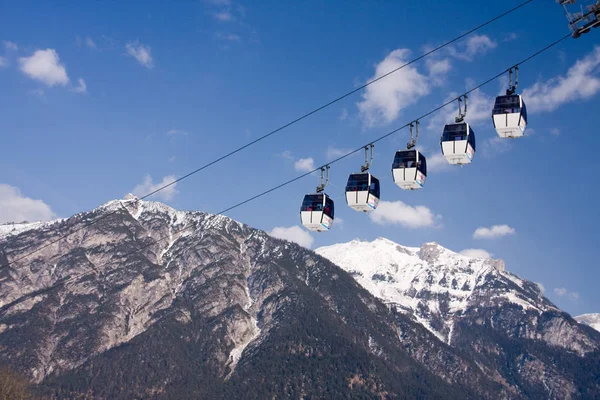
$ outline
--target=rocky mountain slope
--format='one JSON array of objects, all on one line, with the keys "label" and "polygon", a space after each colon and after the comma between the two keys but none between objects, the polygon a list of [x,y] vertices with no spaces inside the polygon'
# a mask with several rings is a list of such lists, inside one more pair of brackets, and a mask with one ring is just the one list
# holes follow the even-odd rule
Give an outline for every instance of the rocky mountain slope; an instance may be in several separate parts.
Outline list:
[{"label": "rocky mountain slope", "polygon": [[[131,200],[113,201],[93,211],[55,222],[5,227],[0,243],[0,263],[10,265],[0,271],[0,362],[23,373],[38,385],[41,394],[55,398],[83,397],[108,399],[151,398],[418,398],[443,398],[447,395],[463,398],[495,398],[499,392],[519,397],[519,390],[504,382],[496,382],[494,374],[441,343],[425,329],[390,309],[359,286],[349,275],[325,259],[294,244],[275,239],[264,233],[224,217],[195,212],[180,212],[159,203]],[[33,257],[14,262],[29,251],[40,249]],[[79,231],[83,224],[101,217],[102,221]],[[68,232],[77,232],[55,244],[47,245]]]},{"label": "rocky mountain slope", "polygon": [[[207,398],[214,399],[315,398],[399,399],[404,398],[518,399],[527,398],[592,398],[600,395],[598,347],[600,336],[590,329],[581,331],[577,323],[542,299],[535,310],[501,300],[500,289],[486,284],[488,275],[482,273],[459,316],[459,306],[440,308],[444,315],[454,314],[452,329],[443,322],[426,328],[404,308],[388,304],[362,287],[349,274],[325,258],[289,242],[282,241],[223,216],[178,211],[159,203],[129,199],[109,202],[95,210],[48,223],[14,224],[0,228],[0,264],[10,266],[0,269],[0,365],[6,365],[26,375],[46,398],[152,399]],[[429,310],[441,297],[441,283],[430,278],[419,292],[430,291]],[[436,265],[436,255],[440,250],[434,248],[416,255]],[[523,283],[522,301],[539,292]],[[81,229],[87,221],[104,218],[88,228]],[[18,259],[35,249],[41,250],[30,258]],[[51,245],[65,233],[75,233]]]},{"label": "rocky mountain slope", "polygon": [[[404,247],[381,237],[372,242],[357,241],[320,248],[315,251],[346,270],[367,290],[390,306],[410,317],[436,335],[441,341],[468,353],[470,357],[496,370],[507,380],[516,379],[521,387],[538,384],[543,386],[550,394],[562,389],[564,396],[576,395],[578,384],[552,354],[575,355],[584,360],[597,359],[600,346],[599,336],[583,327],[545,298],[537,284],[519,278],[505,270],[504,263],[500,260],[470,258],[453,252],[435,243],[427,243],[419,248]],[[538,390],[532,388],[529,393],[543,395]],[[600,370],[596,369],[596,380],[600,375]]]},{"label": "rocky mountain slope", "polygon": [[592,313],[590,314],[583,314],[575,317],[573,318],[579,322],[579,323],[587,325],[600,332],[600,313]]}]

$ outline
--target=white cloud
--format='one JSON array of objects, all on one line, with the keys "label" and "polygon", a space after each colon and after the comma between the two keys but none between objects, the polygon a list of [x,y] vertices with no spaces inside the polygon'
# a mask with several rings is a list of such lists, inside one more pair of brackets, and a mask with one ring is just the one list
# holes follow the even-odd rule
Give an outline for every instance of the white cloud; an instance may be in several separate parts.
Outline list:
[{"label": "white cloud", "polygon": [[[133,194],[139,197],[143,197],[148,194],[158,189],[175,181],[176,177],[172,175],[166,176],[163,178],[161,182],[154,183],[152,178],[148,173],[145,177],[142,183],[137,185],[132,191]],[[176,183],[169,186],[152,196],[166,201],[173,199],[178,192],[176,189],[177,184]]]},{"label": "white cloud", "polygon": [[0,184],[0,223],[13,222],[21,222],[26,221],[30,222],[37,221],[47,221],[57,217],[48,205],[41,200],[36,200],[23,196],[21,192],[18,188],[5,184]]},{"label": "white cloud", "polygon": [[268,234],[276,238],[287,240],[298,244],[303,247],[310,249],[314,241],[314,239],[310,233],[298,226],[294,226],[290,227],[276,227]]},{"label": "white cloud", "polygon": [[508,34],[507,34],[503,40],[503,42],[507,42],[515,40],[519,37],[518,36],[516,33],[512,32]]},{"label": "white cloud", "polygon": [[48,49],[44,50],[39,50],[29,57],[23,57],[19,58],[20,66],[21,71],[31,78],[42,82],[50,87],[57,85],[66,85],[69,81],[68,75],[64,66],[60,61],[58,54],[55,49]]},{"label": "white cloud", "polygon": [[557,296],[561,297],[565,296],[568,292],[566,288],[554,288],[554,292]]},{"label": "white cloud", "polygon": [[484,156],[489,158],[502,153],[509,151],[512,147],[513,142],[499,137],[496,135],[492,137],[485,139],[480,146],[481,151]]},{"label": "white cloud", "polygon": [[0,68],[3,68],[8,66],[9,64],[8,60],[4,57],[0,56]]},{"label": "white cloud", "polygon": [[473,239],[493,239],[498,238],[509,235],[512,235],[516,233],[515,229],[505,224],[503,225],[495,225],[490,228],[482,227],[477,228],[473,235]]},{"label": "white cloud", "polygon": [[[401,110],[407,106],[414,103],[431,91],[427,76],[422,74],[414,67],[407,66],[367,87],[362,95],[363,101],[356,103],[364,126],[371,127],[391,122],[397,118]],[[407,49],[398,49],[391,52],[385,59],[375,66],[375,74],[371,79],[375,79],[406,64],[411,51]]]},{"label": "white cloud", "polygon": [[412,207],[400,201],[381,201],[376,209],[369,214],[370,219],[375,223],[380,225],[397,224],[412,228],[422,228],[434,226],[436,220],[442,217],[436,216],[428,207],[422,206]]},{"label": "white cloud", "polygon": [[542,294],[544,294],[546,289],[544,285],[542,283],[538,282],[534,282],[538,287],[540,290]]},{"label": "white cloud", "polygon": [[561,297],[567,297],[572,300],[575,301],[580,299],[580,295],[579,292],[571,292],[566,289],[566,288],[562,287],[560,288],[554,288],[554,292],[556,296]]},{"label": "white cloud", "polygon": [[450,60],[446,58],[439,60],[427,58],[426,62],[426,66],[428,70],[429,76],[433,83],[438,86],[443,84],[447,74],[452,68]]},{"label": "white cloud", "polygon": [[441,152],[437,152],[426,156],[427,166],[427,172],[436,172],[446,170],[450,170],[452,166],[446,159]]},{"label": "white cloud", "polygon": [[461,43],[456,47],[449,46],[448,49],[449,53],[456,58],[471,61],[473,57],[480,54],[484,54],[488,51],[497,47],[497,43],[486,35],[472,35],[465,41]]},{"label": "white cloud", "polygon": [[328,146],[327,150],[326,155],[327,160],[332,160],[342,156],[351,152],[352,150],[344,148],[337,148],[333,146]]},{"label": "white cloud", "polygon": [[315,169],[314,162],[315,161],[311,158],[301,158],[295,162],[294,166],[297,171],[306,172],[307,172],[311,171]]},{"label": "white cloud", "polygon": [[87,47],[94,49],[98,48],[96,44],[91,37],[87,36],[85,39],[85,43]]},{"label": "white cloud", "polygon": [[348,110],[345,108],[343,108],[339,117],[337,118],[341,121],[343,121],[347,119],[349,115]]},{"label": "white cloud", "polygon": [[15,51],[18,50],[18,46],[16,43],[9,41],[3,41],[4,45],[7,50]]},{"label": "white cloud", "polygon": [[465,249],[460,252],[460,254],[471,258],[490,259],[493,255],[487,251],[483,249]]},{"label": "white cloud", "polygon": [[184,130],[175,129],[171,129],[167,132],[167,136],[173,136],[180,135],[187,136],[188,134],[188,132]]},{"label": "white cloud", "polygon": [[74,92],[79,93],[87,93],[87,86],[83,78],[79,78],[78,81],[78,86],[73,89]]},{"label": "white cloud", "polygon": [[135,42],[131,42],[126,44],[126,49],[128,55],[133,57],[143,66],[147,68],[153,68],[153,60],[150,47],[145,45],[140,44],[137,40]]},{"label": "white cloud", "polygon": [[228,41],[233,42],[239,42],[241,41],[241,37],[239,35],[231,33],[227,33],[217,32],[216,35],[219,39]]},{"label": "white cloud", "polygon": [[213,17],[217,20],[221,22],[228,22],[235,21],[235,19],[234,15],[230,12],[226,10],[224,10],[214,13],[213,12]]},{"label": "white cloud", "polygon": [[531,87],[523,90],[522,95],[526,103],[529,112],[553,111],[563,104],[574,101],[588,99],[597,94],[600,90],[600,77],[597,76],[600,71],[600,46],[596,46],[592,52],[576,62],[567,72],[566,76],[559,76],[551,79],[545,82],[538,82]]}]

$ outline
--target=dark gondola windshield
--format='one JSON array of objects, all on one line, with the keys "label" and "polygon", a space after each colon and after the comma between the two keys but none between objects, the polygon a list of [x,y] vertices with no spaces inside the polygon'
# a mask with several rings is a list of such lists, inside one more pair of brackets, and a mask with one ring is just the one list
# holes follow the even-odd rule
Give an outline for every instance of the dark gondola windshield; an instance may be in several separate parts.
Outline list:
[{"label": "dark gondola windshield", "polygon": [[333,219],[334,217],[334,202],[330,197],[326,195],[324,213]]},{"label": "dark gondola windshield", "polygon": [[301,211],[323,211],[323,194],[313,194],[311,195],[307,195],[305,196],[302,204]]},{"label": "dark gondola windshield", "polygon": [[[334,204],[333,200],[324,194],[313,194],[309,195],[305,195],[304,199],[302,204],[301,211],[323,211],[324,213],[332,218],[334,217]],[[325,207],[323,207],[323,198],[325,195]]]},{"label": "dark gondola windshield", "polygon": [[527,109],[524,100],[520,100],[522,101],[521,114],[521,116],[526,125],[527,123]]},{"label": "dark gondola windshield", "polygon": [[371,177],[371,184],[369,189],[369,193],[379,199],[380,197],[380,185],[379,181],[376,177],[372,176]]},{"label": "dark gondola windshield", "polygon": [[392,167],[393,169],[408,168],[413,168],[416,166],[419,171],[426,175],[427,175],[426,161],[424,156],[420,153],[417,157],[417,150],[405,150],[403,151],[398,151],[395,156]]},{"label": "dark gondola windshield", "polygon": [[352,174],[350,175],[347,183],[346,190],[348,192],[361,191],[365,191],[369,190],[369,173],[361,173],[359,174]]},{"label": "dark gondola windshield", "polygon": [[469,127],[468,143],[472,145],[472,147],[475,152],[476,149],[475,134],[471,128],[470,124]]},{"label": "dark gondola windshield", "polygon": [[520,113],[521,110],[520,97],[519,95],[507,95],[503,96],[497,96],[493,110],[494,115],[510,113]]}]

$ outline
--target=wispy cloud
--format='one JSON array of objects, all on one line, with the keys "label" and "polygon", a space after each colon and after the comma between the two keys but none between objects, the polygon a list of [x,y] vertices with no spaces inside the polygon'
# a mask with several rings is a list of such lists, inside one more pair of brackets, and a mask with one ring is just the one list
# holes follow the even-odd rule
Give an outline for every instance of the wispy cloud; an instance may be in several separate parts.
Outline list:
[{"label": "wispy cloud", "polygon": [[349,115],[348,110],[345,108],[343,108],[338,118],[341,121],[343,121],[347,119]]},{"label": "wispy cloud", "polygon": [[326,156],[327,160],[332,160],[349,153],[353,150],[351,150],[347,148],[339,148],[332,146],[328,146],[326,153]]},{"label": "wispy cloud", "polygon": [[472,61],[475,56],[487,53],[488,51],[497,47],[497,42],[496,42],[486,35],[478,35],[476,34],[471,36],[467,39],[456,46],[448,46],[447,48],[450,55],[458,59],[464,59],[462,60]]},{"label": "wispy cloud", "polygon": [[48,49],[44,50],[38,50],[28,57],[23,57],[19,58],[20,68],[22,72],[32,79],[40,81],[50,87],[57,85],[66,85],[70,82],[65,67],[62,63],[61,65],[59,56],[55,49]]},{"label": "wispy cloud", "polygon": [[490,259],[493,255],[487,251],[483,249],[465,249],[460,252],[461,255],[472,258],[486,259]]},{"label": "wispy cloud", "polygon": [[[152,178],[149,174],[144,177],[143,182],[139,184],[130,192],[139,197],[142,197],[166,185],[173,183],[176,179],[176,177],[172,175],[166,176],[163,178],[161,182],[154,183]],[[177,183],[174,183],[152,196],[153,197],[167,201],[172,200],[178,192],[176,189]]]},{"label": "wispy cloud", "polygon": [[545,82],[537,82],[533,86],[523,90],[522,95],[526,101],[529,112],[533,112],[552,111],[564,104],[578,100],[586,100],[597,94],[600,90],[600,50],[600,46],[596,46],[592,52],[576,62],[567,72],[566,76],[557,76]]},{"label": "wispy cloud", "polygon": [[233,33],[229,33],[217,32],[216,35],[219,39],[231,42],[239,42],[241,41],[241,37],[238,35]]},{"label": "wispy cloud", "polygon": [[293,226],[289,227],[275,227],[268,235],[281,239],[296,243],[303,247],[310,249],[314,241],[314,239],[310,233],[298,226]]},{"label": "wispy cloud", "polygon": [[73,90],[74,92],[84,94],[82,93],[87,93],[87,86],[84,79],[83,78],[79,78],[78,81],[78,86],[76,86]]},{"label": "wispy cloud", "polygon": [[554,292],[556,296],[561,297],[566,297],[572,300],[579,300],[580,296],[579,292],[572,292],[563,287],[559,287],[561,288],[554,288]]},{"label": "wispy cloud", "polygon": [[442,217],[434,214],[427,206],[411,206],[406,204],[401,201],[381,201],[376,210],[369,213],[371,221],[380,225],[401,225],[410,228],[422,228],[433,227],[437,221]]},{"label": "wispy cloud", "polygon": [[15,43],[11,41],[3,41],[3,43],[6,49],[9,50],[14,51],[18,50],[18,45]]},{"label": "wispy cloud", "polygon": [[88,48],[95,49],[97,49],[97,45],[96,44],[92,38],[88,36],[86,36],[85,41],[84,39],[85,44]]},{"label": "wispy cloud", "polygon": [[4,57],[0,56],[0,68],[3,68],[8,66],[9,64],[8,59],[7,59]]},{"label": "wispy cloud", "polygon": [[301,158],[295,162],[294,166],[297,171],[303,172],[307,172],[311,171],[315,169],[314,160],[311,158]]},{"label": "wispy cloud", "polygon": [[56,218],[55,214],[50,207],[43,200],[37,200],[24,196],[18,188],[5,184],[0,184],[0,223],[13,222],[23,222],[44,221]]},{"label": "wispy cloud", "polygon": [[143,66],[149,69],[153,68],[153,59],[150,47],[139,43],[140,42],[136,40],[135,42],[131,42],[127,43],[125,47],[128,55],[134,58]]},{"label": "wispy cloud", "polygon": [[188,134],[188,132],[184,130],[176,129],[171,129],[167,132],[167,136],[171,136],[170,137],[178,135],[185,136],[189,135]]},{"label": "wispy cloud", "polygon": [[504,224],[505,225],[495,225],[489,228],[485,227],[481,227],[477,228],[473,235],[473,239],[494,239],[502,237],[509,235],[512,235],[516,234],[516,230],[508,225]]}]

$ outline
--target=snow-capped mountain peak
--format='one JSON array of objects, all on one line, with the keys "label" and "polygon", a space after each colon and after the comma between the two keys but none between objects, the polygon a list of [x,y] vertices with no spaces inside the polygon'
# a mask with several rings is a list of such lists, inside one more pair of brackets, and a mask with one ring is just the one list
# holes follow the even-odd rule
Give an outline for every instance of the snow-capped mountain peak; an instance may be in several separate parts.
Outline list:
[{"label": "snow-capped mountain peak", "polygon": [[318,248],[316,252],[335,263],[351,274],[365,288],[388,304],[410,315],[445,342],[450,343],[455,320],[470,309],[485,304],[499,305],[506,303],[512,303],[522,308],[524,312],[532,310],[538,313],[551,309],[557,310],[550,302],[545,299],[537,286],[506,271],[502,260],[472,258],[452,251],[434,242],[425,243],[420,248],[403,246],[384,238],[378,238],[371,242],[356,240],[347,243]]},{"label": "snow-capped mountain peak", "polygon": [[587,325],[600,332],[600,313],[591,313],[589,314],[584,314],[574,317],[575,320],[582,324],[583,324]]}]

